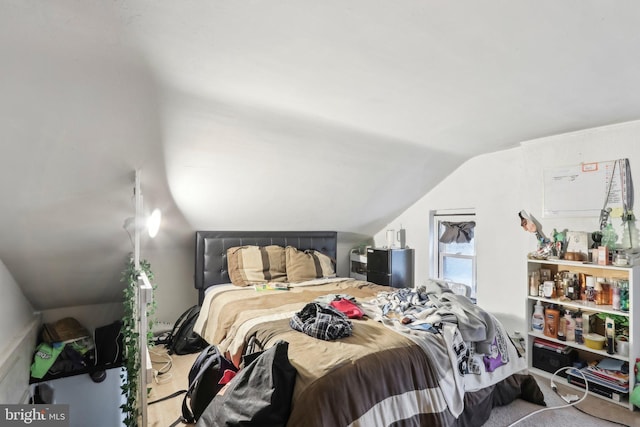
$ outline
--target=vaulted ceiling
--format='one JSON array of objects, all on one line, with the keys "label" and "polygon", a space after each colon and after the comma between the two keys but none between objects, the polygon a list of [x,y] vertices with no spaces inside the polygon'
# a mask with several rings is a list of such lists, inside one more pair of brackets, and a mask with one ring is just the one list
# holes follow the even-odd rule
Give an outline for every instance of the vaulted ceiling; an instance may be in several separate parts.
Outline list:
[{"label": "vaulted ceiling", "polygon": [[0,197],[0,256],[37,309],[119,300],[121,292],[114,284],[131,245],[122,224],[133,212],[133,169],[141,169],[145,204],[165,210],[165,231],[155,243],[157,251],[182,243],[198,229],[326,229],[365,234],[375,233],[470,157],[506,149],[533,138],[640,118],[640,29],[640,4],[633,1],[410,1],[398,2],[289,0],[285,1],[64,1],[4,0],[0,6]]}]

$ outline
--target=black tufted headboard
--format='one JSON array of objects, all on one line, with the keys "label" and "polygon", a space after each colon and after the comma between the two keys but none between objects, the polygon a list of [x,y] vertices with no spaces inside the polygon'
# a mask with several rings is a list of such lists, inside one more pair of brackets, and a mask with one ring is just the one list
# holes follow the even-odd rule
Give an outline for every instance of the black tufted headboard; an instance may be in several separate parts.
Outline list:
[{"label": "black tufted headboard", "polygon": [[265,245],[293,246],[302,250],[313,249],[319,251],[333,259],[337,259],[337,232],[325,231],[286,231],[282,232],[274,231],[257,232],[245,231],[196,231],[195,274],[195,287],[199,293],[199,305],[204,300],[204,292],[208,287],[219,284],[230,283],[227,267],[226,250],[231,247],[248,245],[267,246]]}]

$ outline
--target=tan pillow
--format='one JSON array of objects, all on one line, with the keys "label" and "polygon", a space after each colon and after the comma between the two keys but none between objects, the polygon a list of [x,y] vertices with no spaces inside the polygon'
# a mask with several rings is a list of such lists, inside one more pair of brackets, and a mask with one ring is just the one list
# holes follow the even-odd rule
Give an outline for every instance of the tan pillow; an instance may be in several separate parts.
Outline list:
[{"label": "tan pillow", "polygon": [[335,277],[335,272],[333,266],[333,260],[329,257],[317,251],[313,250],[301,251],[296,248],[288,245],[285,249],[286,257],[286,269],[289,282],[298,282],[325,277]]},{"label": "tan pillow", "polygon": [[232,283],[237,286],[246,286],[258,283],[275,282],[287,282],[285,248],[275,245],[269,246],[248,246],[232,247],[227,250],[227,260],[229,275]]}]

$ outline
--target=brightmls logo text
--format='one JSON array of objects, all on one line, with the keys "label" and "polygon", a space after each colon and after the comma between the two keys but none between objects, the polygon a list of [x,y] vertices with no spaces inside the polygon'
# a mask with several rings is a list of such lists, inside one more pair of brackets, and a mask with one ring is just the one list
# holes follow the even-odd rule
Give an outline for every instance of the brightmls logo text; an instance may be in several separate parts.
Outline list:
[{"label": "brightmls logo text", "polygon": [[5,408],[5,420],[10,421],[22,421],[26,424],[30,424],[34,421],[47,421],[47,414],[46,410],[37,411],[34,407],[26,411],[22,408],[18,411],[10,411],[9,408]]},{"label": "brightmls logo text", "polygon": [[0,427],[28,426],[47,427],[69,427],[69,405],[25,405],[18,404],[14,405],[0,405]]}]

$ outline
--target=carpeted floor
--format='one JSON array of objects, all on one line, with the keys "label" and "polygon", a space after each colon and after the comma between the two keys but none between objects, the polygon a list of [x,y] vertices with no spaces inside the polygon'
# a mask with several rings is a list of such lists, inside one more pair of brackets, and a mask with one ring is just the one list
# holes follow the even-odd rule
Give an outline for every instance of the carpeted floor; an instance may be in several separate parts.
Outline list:
[{"label": "carpeted floor", "polygon": [[[601,399],[594,397],[590,397],[580,404],[580,408],[606,420],[603,420],[586,414],[573,407],[561,409],[549,410],[534,415],[518,423],[515,427],[618,427],[623,426],[640,427],[640,409],[632,412],[625,408],[617,405],[608,403]],[[173,367],[170,374],[159,384],[153,383],[151,386],[150,401],[170,394],[185,387],[184,383],[186,375],[198,354],[173,357]],[[494,408],[490,418],[482,427],[507,427],[517,420],[543,407],[525,401],[517,398],[513,403],[507,406]],[[172,423],[181,412],[182,396],[149,406],[148,415],[148,426],[164,427]],[[549,386],[550,380],[539,377],[535,377],[538,384],[545,397],[547,407],[557,406],[567,404]],[[556,383],[561,392],[582,395],[574,389],[566,389],[561,386],[563,380],[559,379]],[[166,362],[154,353],[151,359],[159,361],[157,367]]]},{"label": "carpeted floor", "polygon": [[[640,427],[640,410],[632,411],[620,406],[609,403],[599,398],[590,396],[576,407],[548,410],[533,415],[517,423],[516,427],[537,427],[541,426],[574,427],[617,427],[621,426]],[[482,427],[507,427],[521,418],[543,407],[518,399],[509,406],[494,408],[490,418]],[[566,405],[565,401],[550,388],[550,380],[539,377],[535,377],[544,396],[548,407]],[[581,393],[573,389],[563,388],[560,378],[556,383],[560,392],[575,394],[581,397]]]}]

